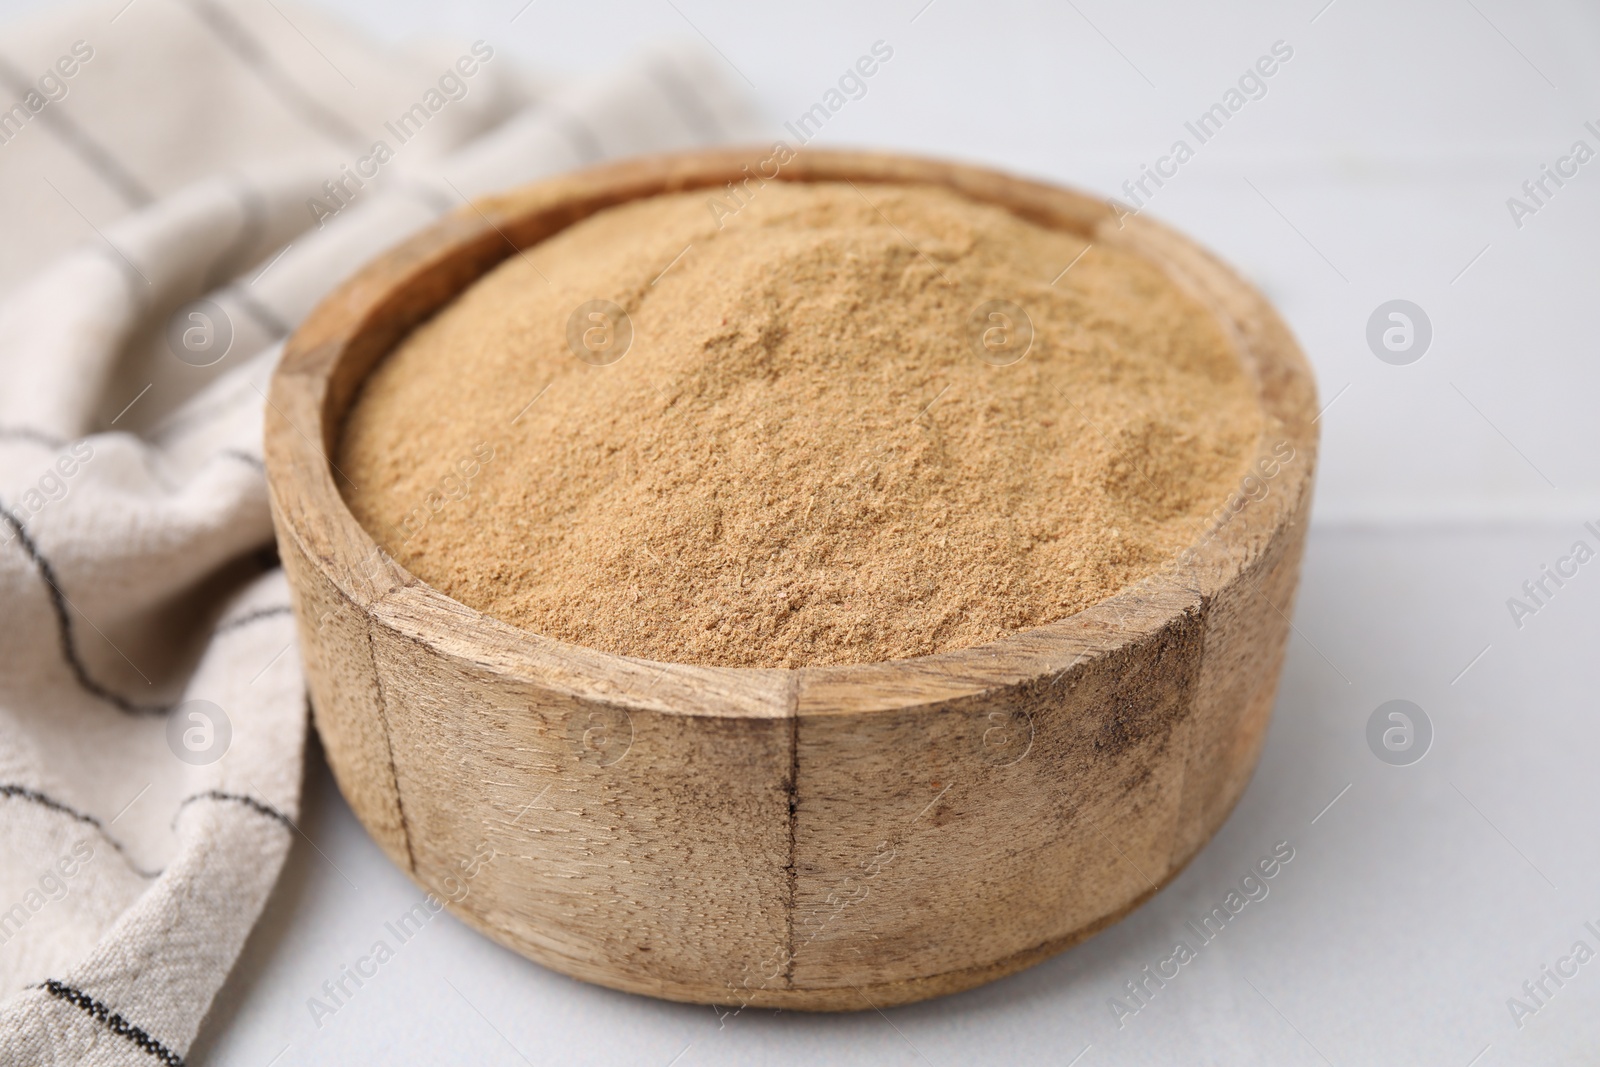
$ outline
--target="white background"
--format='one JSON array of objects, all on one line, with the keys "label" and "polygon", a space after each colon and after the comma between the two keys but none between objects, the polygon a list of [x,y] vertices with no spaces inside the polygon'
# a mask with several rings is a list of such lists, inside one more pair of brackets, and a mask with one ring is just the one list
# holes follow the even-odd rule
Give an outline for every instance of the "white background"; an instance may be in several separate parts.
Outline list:
[{"label": "white background", "polygon": [[[1326,519],[1430,515],[1518,517],[1600,513],[1600,456],[1579,444],[1600,384],[1600,364],[1585,357],[1600,221],[1600,159],[1516,230],[1504,201],[1581,136],[1600,147],[1582,123],[1600,119],[1600,12],[1592,6],[1477,0],[1347,0],[1286,3],[1142,4],[942,0],[881,3],[734,4],[687,0],[576,4],[537,0],[509,24],[526,0],[442,4],[332,2],[329,6],[373,34],[397,40],[432,30],[501,43],[542,70],[583,74],[623,61],[632,47],[665,37],[708,39],[749,81],[777,136],[879,38],[896,50],[863,99],[849,103],[826,127],[821,142],[877,146],[969,159],[1114,195],[1178,137],[1250,64],[1280,38],[1295,50],[1261,100],[1252,102],[1156,197],[1149,210],[1198,238],[1261,284],[1291,323],[1317,368],[1325,402],[1347,386],[1326,422],[1317,514]],[[1395,369],[1374,359],[1363,338],[1368,314],[1390,298],[1408,298],[1426,309],[1436,330],[1432,350],[1418,365]]]},{"label": "white background", "polygon": [[[1575,4],[1458,0],[1132,5],[951,0],[763,6],[691,0],[329,3],[323,5],[377,38],[483,37],[547,76],[578,76],[625,62],[632,47],[667,37],[709,41],[748,82],[777,136],[878,39],[895,57],[826,128],[821,140],[965,158],[1110,194],[1160,154],[1276,40],[1295,50],[1268,86],[1160,192],[1150,209],[1233,262],[1277,302],[1315,365],[1326,410],[1315,517],[1286,674],[1260,769],[1232,820],[1189,869],[1150,904],[1110,931],[1022,975],[958,996],[893,1011],[819,1017],[748,1010],[737,1016],[614,993],[544,971],[441,916],[333,1017],[314,1026],[305,1002],[421,896],[355,824],[313,751],[301,843],[190,1060],[252,1067],[369,1062],[518,1064],[1222,1064],[1543,1064],[1600,1060],[1600,960],[1590,963],[1519,1029],[1505,1005],[1521,986],[1600,921],[1595,643],[1600,630],[1600,561],[1588,567],[1519,630],[1505,600],[1600,522],[1593,320],[1599,279],[1600,159],[1516,228],[1505,200],[1580,137],[1600,149],[1584,120],[1600,121],[1600,12]],[[1120,1030],[1106,1003],[1281,839],[1293,843],[1295,859],[1200,958]],[[1399,696],[1423,706],[1438,736],[1420,764],[1391,768],[1368,752],[1363,729],[1374,707]],[[1392,297],[1416,301],[1433,321],[1432,348],[1409,367],[1380,363],[1365,343],[1367,316]]]}]

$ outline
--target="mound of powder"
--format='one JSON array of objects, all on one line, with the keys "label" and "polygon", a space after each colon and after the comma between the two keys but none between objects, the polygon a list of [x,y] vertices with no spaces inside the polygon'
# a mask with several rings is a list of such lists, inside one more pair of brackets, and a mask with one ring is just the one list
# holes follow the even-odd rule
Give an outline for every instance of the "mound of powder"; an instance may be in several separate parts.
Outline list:
[{"label": "mound of powder", "polygon": [[970,646],[1071,615],[1152,573],[1194,541],[1244,473],[1263,425],[1253,386],[1215,318],[1151,263],[933,187],[770,182],[733,217],[709,211],[705,191],[649,198],[608,209],[507,260],[417,329],[372,373],[350,411],[337,454],[351,511],[393,557],[421,579],[469,606],[540,634],[611,652],[665,661],[757,668],[872,662]]}]

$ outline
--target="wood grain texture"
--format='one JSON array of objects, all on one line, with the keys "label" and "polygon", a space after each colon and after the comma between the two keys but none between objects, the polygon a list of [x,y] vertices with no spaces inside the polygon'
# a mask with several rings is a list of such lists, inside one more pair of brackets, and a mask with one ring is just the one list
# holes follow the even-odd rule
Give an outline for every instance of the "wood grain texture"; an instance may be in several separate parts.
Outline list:
[{"label": "wood grain texture", "polygon": [[1256,291],[1181,235],[1073,192],[968,166],[872,153],[804,151],[781,167],[778,181],[932,182],[1152,260],[1217,316],[1257,384],[1265,420],[1256,473],[1226,502],[1209,532],[1163,571],[1072,617],[971,649],[903,661],[788,671],[659,664],[597,652],[522,631],[449,599],[391,561],[347,511],[329,455],[358,384],[399,338],[504,258],[605,207],[645,195],[739,182],[772,151],[747,148],[629,161],[532,185],[461,209],[372,263],[323,302],[291,340],[272,386],[265,440],[274,519],[294,595],[317,725],[341,791],[388,855],[474,927],[542,964],[614,988],[680,1000],[826,1011],[883,1007],[967,988],[1028,966],[1114,922],[1175,876],[1220,826],[1245,787],[1263,742],[1287,639],[1316,461],[1315,387],[1290,333]]}]

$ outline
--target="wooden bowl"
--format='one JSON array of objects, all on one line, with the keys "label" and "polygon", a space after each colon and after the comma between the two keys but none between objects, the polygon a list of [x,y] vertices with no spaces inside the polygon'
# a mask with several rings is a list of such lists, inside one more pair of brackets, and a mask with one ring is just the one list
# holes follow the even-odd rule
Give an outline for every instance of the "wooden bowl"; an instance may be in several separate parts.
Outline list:
[{"label": "wooden bowl", "polygon": [[883,1007],[972,987],[1029,966],[1115,922],[1173,878],[1219,827],[1242,792],[1259,754],[1281,666],[1306,525],[1316,448],[1314,380],[1287,329],[1256,291],[1183,236],[1088,197],[983,169],[873,153],[805,151],[781,167],[781,181],[929,182],[1150,259],[1217,314],[1258,386],[1266,421],[1256,469],[1220,507],[1210,532],[1158,574],[1064,620],[961,651],[866,665],[779,670],[660,664],[589,650],[509,626],[426,586],[382,552],[345,506],[328,458],[358,385],[400,338],[506,257],[605,207],[635,198],[743,180],[771,151],[727,150],[630,161],[542,182],[461,209],[374,261],[330,296],[294,334],[272,384],[265,454],[280,551],[291,581],[317,728],[342,794],[389,857],[475,928],[545,966],[604,986],[676,1000],[817,1010]]}]

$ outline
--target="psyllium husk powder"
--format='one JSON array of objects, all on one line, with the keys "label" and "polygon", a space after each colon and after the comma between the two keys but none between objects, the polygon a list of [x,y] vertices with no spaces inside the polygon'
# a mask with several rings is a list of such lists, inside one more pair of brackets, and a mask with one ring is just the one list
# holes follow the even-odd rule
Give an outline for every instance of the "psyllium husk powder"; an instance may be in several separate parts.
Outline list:
[{"label": "psyllium husk powder", "polygon": [[350,509],[384,549],[416,576],[469,606],[539,634],[618,654],[706,665],[782,667],[870,662],[962,648],[1066,617],[1155,572],[1203,534],[1212,514],[1245,472],[1263,425],[1254,385],[1214,316],[1148,261],[930,186],[768,182],[735,214],[709,212],[704,191],[652,197],[606,210],[505,261],[411,334],[369,377],[351,409],[336,455]]}]

